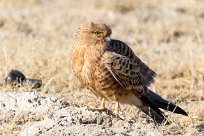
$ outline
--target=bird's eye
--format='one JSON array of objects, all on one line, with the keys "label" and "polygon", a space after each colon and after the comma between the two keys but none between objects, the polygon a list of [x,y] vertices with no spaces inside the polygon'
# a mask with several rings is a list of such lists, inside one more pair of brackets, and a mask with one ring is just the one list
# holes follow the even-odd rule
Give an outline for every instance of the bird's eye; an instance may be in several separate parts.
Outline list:
[{"label": "bird's eye", "polygon": [[95,32],[94,32],[97,37],[103,37],[103,33],[101,32],[97,32],[99,31]]}]

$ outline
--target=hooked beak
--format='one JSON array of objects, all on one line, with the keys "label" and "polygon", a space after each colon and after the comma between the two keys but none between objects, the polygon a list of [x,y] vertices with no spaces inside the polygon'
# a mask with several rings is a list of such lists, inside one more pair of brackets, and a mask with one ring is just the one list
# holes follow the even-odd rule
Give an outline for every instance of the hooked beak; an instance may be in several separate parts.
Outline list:
[{"label": "hooked beak", "polygon": [[111,38],[109,37],[105,37],[104,39],[106,42],[110,42],[111,40]]}]

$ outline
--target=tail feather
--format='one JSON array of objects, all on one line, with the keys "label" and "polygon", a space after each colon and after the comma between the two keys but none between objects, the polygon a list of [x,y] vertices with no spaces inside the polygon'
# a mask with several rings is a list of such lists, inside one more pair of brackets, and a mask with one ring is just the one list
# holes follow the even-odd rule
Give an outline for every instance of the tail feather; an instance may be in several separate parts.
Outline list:
[{"label": "tail feather", "polygon": [[167,122],[165,117],[162,111],[151,103],[152,102],[147,99],[149,98],[146,98],[146,97],[142,95],[140,98],[140,99],[143,103],[143,104],[140,108],[139,106],[140,110],[141,110],[146,114],[151,117],[154,121],[160,124],[166,122]]},{"label": "tail feather", "polygon": [[171,112],[180,114],[188,116],[188,114],[182,109],[178,106],[164,99],[152,91],[148,89],[146,95],[146,96],[149,100],[154,105],[159,108],[169,111],[171,111]]}]

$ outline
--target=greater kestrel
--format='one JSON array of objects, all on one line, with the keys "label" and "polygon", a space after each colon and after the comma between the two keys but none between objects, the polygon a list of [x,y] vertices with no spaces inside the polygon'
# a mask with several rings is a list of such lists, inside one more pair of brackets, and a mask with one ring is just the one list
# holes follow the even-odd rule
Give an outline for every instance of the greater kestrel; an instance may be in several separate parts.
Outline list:
[{"label": "greater kestrel", "polygon": [[158,123],[161,123],[167,120],[165,119],[163,112],[158,108],[160,108],[180,114],[187,115],[186,112],[176,105],[162,98],[147,88],[154,80],[156,73],[152,70],[144,63],[137,57],[127,44],[119,40],[111,39],[112,30],[105,24],[99,23],[88,23],[86,22],[81,24],[77,31],[75,35],[74,46],[72,57],[72,67],[75,74],[82,84],[90,90],[97,96],[102,98],[102,100],[100,108],[105,108],[104,100],[111,100],[116,101],[115,113],[118,113],[119,107],[119,103],[124,103],[134,105],[136,106],[145,113]]}]

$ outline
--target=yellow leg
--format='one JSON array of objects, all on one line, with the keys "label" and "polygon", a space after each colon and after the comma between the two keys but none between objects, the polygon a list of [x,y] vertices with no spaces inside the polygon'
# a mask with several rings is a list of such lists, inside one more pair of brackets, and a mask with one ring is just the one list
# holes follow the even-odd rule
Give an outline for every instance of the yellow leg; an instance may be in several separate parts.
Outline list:
[{"label": "yellow leg", "polygon": [[103,98],[101,102],[101,104],[99,108],[100,109],[105,109],[105,98]]},{"label": "yellow leg", "polygon": [[119,113],[119,102],[116,102],[115,106],[115,110],[114,113],[117,114]]}]

